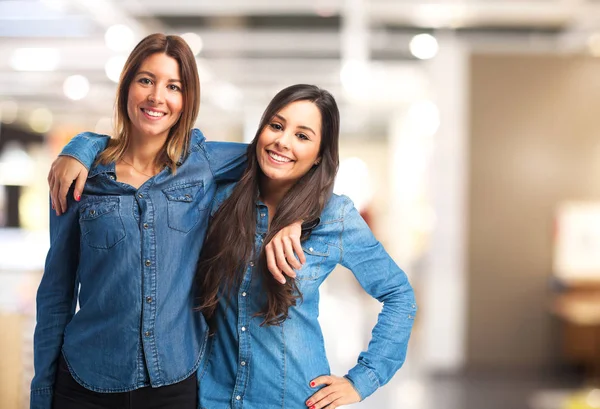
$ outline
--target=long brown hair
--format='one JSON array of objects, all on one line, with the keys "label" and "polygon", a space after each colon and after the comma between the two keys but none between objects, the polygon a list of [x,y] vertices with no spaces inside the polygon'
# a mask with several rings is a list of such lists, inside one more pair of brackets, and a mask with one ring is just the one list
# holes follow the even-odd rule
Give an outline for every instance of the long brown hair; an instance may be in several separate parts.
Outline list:
[{"label": "long brown hair", "polygon": [[180,118],[170,130],[167,140],[156,160],[157,165],[167,164],[174,173],[176,169],[176,164],[188,148],[191,130],[197,118],[200,102],[200,88],[197,65],[194,55],[187,43],[179,36],[156,33],[148,36],[141,40],[130,54],[121,73],[115,105],[115,133],[108,146],[100,155],[98,161],[104,164],[117,161],[121,158],[128,146],[131,133],[131,123],[127,110],[128,95],[130,86],[142,63],[150,56],[157,53],[164,53],[178,62],[182,82],[183,102],[183,108]]},{"label": "long brown hair", "polygon": [[196,278],[197,304],[207,319],[211,319],[221,296],[230,297],[233,291],[238,289],[245,269],[251,261],[256,260],[259,273],[263,276],[263,286],[266,292],[266,304],[256,315],[264,317],[263,324],[276,325],[284,321],[288,316],[289,307],[296,305],[296,301],[301,295],[294,279],[289,278],[284,286],[275,280],[267,268],[264,246],[257,255],[254,251],[256,224],[256,201],[259,195],[259,180],[262,173],[258,163],[256,148],[261,133],[277,113],[290,103],[298,101],[311,101],[319,109],[321,116],[320,164],[314,166],[289,189],[277,207],[264,242],[268,244],[279,230],[299,220],[310,221],[318,218],[331,194],[338,167],[339,112],[335,100],[330,93],[312,85],[299,84],[283,89],[271,101],[264,112],[257,132],[247,151],[248,167],[229,198],[224,201],[211,221],[201,254]]}]

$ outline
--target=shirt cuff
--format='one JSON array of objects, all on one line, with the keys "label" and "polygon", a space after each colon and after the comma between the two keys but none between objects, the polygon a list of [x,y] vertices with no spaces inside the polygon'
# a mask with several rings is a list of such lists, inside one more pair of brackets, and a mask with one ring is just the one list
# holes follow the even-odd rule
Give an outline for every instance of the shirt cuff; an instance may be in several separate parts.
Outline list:
[{"label": "shirt cuff", "polygon": [[360,363],[351,369],[345,377],[350,380],[354,387],[361,397],[361,401],[368,397],[378,389],[380,385],[376,374],[370,369]]},{"label": "shirt cuff", "polygon": [[96,138],[105,138],[110,139],[109,136],[93,134],[93,136],[86,133],[82,133],[71,139],[68,144],[64,147],[59,156],[69,156],[79,161],[89,171],[93,164],[98,153],[104,150],[104,147],[98,145]]},{"label": "shirt cuff", "polygon": [[53,392],[53,388],[43,388],[31,390],[30,397],[30,409],[52,409]]}]

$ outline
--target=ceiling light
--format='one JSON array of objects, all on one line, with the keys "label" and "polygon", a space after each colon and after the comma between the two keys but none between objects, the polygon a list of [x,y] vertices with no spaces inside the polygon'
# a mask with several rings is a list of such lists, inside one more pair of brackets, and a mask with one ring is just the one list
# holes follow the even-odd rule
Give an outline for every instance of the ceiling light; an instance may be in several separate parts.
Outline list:
[{"label": "ceiling light", "polygon": [[132,49],[134,44],[134,34],[132,30],[127,26],[122,24],[118,24],[112,26],[108,28],[105,34],[105,42],[108,48],[114,51],[120,52],[123,51],[128,51]]},{"label": "ceiling light", "polygon": [[198,55],[201,51],[203,47],[203,41],[201,37],[197,34],[193,33],[189,32],[191,33],[186,33],[181,36],[184,39],[191,49],[194,55]]},{"label": "ceiling light", "polygon": [[87,78],[81,75],[74,75],[69,77],[64,81],[63,86],[63,90],[65,94],[69,99],[76,100],[80,100],[86,97],[89,91],[90,87],[89,82]]},{"label": "ceiling light", "polygon": [[60,61],[60,54],[58,49],[50,48],[19,48],[14,51],[10,61],[12,68],[18,71],[55,71]]},{"label": "ceiling light", "polygon": [[435,37],[429,34],[419,34],[414,36],[410,42],[409,48],[413,56],[419,59],[430,59],[436,56],[438,52],[439,48],[438,42]]},{"label": "ceiling light", "polygon": [[31,112],[29,119],[29,125],[32,130],[39,133],[44,133],[48,132],[51,128],[53,120],[53,116],[50,110],[46,108],[39,108]]},{"label": "ceiling light", "polygon": [[109,59],[105,65],[105,71],[108,78],[113,82],[118,83],[120,78],[121,73],[126,62],[127,58],[123,56],[114,56]]}]

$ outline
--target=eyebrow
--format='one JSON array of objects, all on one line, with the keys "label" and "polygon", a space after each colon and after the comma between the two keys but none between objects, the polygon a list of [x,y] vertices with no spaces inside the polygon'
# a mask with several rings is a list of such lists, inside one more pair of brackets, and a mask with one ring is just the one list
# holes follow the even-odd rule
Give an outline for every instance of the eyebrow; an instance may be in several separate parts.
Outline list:
[{"label": "eyebrow", "polygon": [[[299,125],[298,128],[303,129],[310,131],[314,135],[316,136],[316,132],[309,127],[304,125]],[[275,114],[275,118],[276,117],[283,121],[283,122],[287,122],[287,121],[284,117],[279,114]]]},{"label": "eyebrow", "polygon": [[[156,78],[156,76],[152,73],[148,71],[141,71],[137,73],[137,75],[141,75],[142,74],[147,75],[153,78]],[[183,82],[179,79],[170,79],[167,81],[172,82],[177,82],[181,83]]]}]

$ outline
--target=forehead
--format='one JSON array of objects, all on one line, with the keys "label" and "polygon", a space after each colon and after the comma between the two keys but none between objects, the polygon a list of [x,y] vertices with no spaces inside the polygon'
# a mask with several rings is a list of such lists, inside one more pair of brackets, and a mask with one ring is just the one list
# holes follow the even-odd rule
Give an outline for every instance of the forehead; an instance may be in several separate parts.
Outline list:
[{"label": "forehead", "polygon": [[179,63],[174,58],[162,53],[154,53],[144,59],[140,65],[138,72],[143,71],[147,71],[157,76],[165,76],[174,79],[179,79],[180,71]]},{"label": "forehead", "polygon": [[319,109],[312,101],[296,101],[289,104],[276,113],[282,117],[287,121],[289,125],[298,126],[308,126],[316,132],[320,132],[321,122],[321,114]]}]

